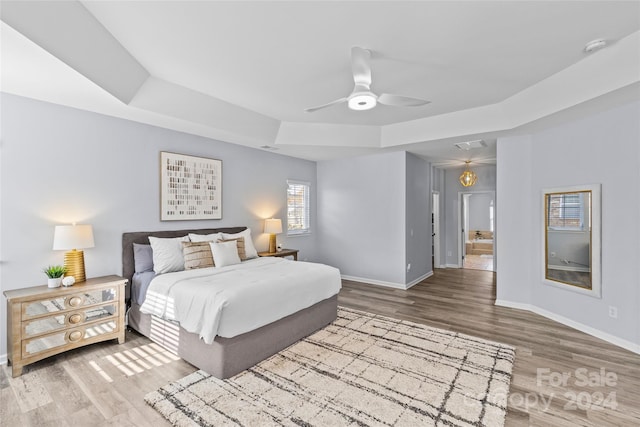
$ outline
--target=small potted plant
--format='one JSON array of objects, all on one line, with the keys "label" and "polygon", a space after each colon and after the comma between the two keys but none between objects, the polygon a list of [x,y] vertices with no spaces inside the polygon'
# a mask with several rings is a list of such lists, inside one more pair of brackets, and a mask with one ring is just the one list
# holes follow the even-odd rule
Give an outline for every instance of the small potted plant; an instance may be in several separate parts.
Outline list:
[{"label": "small potted plant", "polygon": [[43,269],[43,272],[47,275],[48,279],[47,284],[49,288],[56,288],[60,286],[64,275],[66,272],[66,267],[58,265],[52,265],[54,266],[49,266]]}]

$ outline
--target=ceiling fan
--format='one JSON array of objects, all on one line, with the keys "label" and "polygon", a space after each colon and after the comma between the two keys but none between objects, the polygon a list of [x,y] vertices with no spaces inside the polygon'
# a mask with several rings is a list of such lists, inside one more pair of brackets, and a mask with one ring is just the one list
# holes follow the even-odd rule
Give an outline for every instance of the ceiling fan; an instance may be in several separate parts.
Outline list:
[{"label": "ceiling fan", "polygon": [[352,47],[351,52],[351,57],[352,69],[355,85],[354,89],[349,96],[335,100],[323,105],[305,109],[306,112],[313,112],[334,105],[346,102],[349,108],[353,110],[368,110],[374,108],[378,103],[391,106],[411,107],[427,105],[431,101],[410,97],[385,93],[377,95],[371,91],[371,68],[369,62],[371,55],[369,50],[358,47]]}]

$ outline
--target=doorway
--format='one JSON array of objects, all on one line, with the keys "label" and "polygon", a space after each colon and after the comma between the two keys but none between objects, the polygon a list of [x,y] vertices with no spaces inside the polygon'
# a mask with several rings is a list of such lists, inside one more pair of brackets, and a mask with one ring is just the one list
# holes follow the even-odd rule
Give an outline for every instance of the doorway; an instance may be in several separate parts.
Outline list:
[{"label": "doorway", "polygon": [[435,191],[432,194],[432,211],[431,215],[432,223],[432,269],[441,268],[440,241],[440,196],[439,192]]},{"label": "doorway", "polygon": [[459,193],[459,203],[460,209],[458,220],[460,233],[458,241],[459,267],[469,269],[495,271],[494,255],[495,251],[495,191],[471,191]]}]

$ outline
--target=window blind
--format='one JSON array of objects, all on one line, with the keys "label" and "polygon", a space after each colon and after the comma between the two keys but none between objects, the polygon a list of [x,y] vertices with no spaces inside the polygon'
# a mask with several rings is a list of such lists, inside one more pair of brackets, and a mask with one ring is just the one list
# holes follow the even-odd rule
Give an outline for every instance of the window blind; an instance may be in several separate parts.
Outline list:
[{"label": "window blind", "polygon": [[548,227],[553,228],[573,230],[584,230],[584,198],[582,193],[575,194],[553,194],[549,196],[547,209]]},{"label": "window blind", "polygon": [[310,232],[310,184],[307,182],[288,180],[287,197],[287,235],[305,234]]}]

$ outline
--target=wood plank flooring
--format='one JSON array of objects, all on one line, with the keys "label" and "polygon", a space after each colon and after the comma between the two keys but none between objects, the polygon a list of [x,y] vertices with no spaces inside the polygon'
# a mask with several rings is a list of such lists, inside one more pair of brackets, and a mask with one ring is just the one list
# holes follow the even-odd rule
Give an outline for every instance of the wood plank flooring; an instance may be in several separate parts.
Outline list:
[{"label": "wood plank flooring", "polygon": [[[492,305],[495,299],[495,274],[487,271],[446,269],[436,270],[435,275],[406,291],[346,281],[339,296],[340,305],[377,313],[511,344],[517,347],[506,426],[640,426],[640,356],[532,313]],[[135,332],[127,332],[126,341],[123,345],[108,342],[70,351],[26,367],[21,377],[13,379],[7,366],[0,367],[0,424],[8,426],[165,426],[169,424],[144,403],[143,397],[146,393],[195,371],[194,367],[170,354]],[[563,384],[560,378],[562,372],[570,375]],[[592,384],[582,384],[584,379],[590,376]],[[604,401],[605,407],[594,404]]]},{"label": "wood plank flooring", "polygon": [[472,255],[466,254],[463,264],[463,268],[466,269],[483,270],[490,271],[494,271],[493,264],[493,255]]}]

